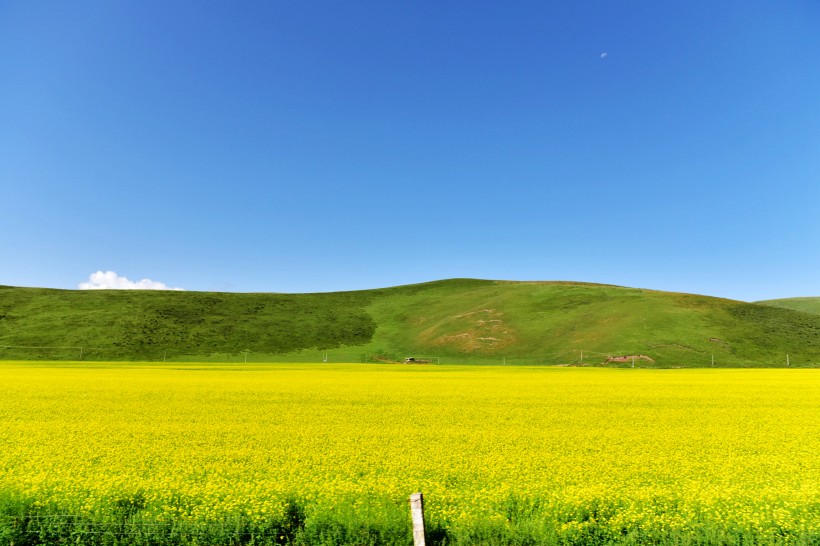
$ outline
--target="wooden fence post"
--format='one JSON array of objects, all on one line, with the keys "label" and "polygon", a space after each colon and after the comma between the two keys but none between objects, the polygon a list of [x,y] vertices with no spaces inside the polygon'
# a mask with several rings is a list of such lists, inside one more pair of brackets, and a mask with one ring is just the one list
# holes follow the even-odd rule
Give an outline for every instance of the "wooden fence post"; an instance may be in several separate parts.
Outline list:
[{"label": "wooden fence post", "polygon": [[410,494],[410,501],[414,546],[426,546],[425,539],[424,512],[423,509],[423,496],[421,492]]}]

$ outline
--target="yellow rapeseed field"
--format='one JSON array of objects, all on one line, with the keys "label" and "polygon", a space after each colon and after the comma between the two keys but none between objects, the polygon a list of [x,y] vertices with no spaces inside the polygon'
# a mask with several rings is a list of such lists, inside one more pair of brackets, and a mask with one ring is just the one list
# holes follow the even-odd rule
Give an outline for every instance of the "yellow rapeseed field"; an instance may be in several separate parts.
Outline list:
[{"label": "yellow rapeseed field", "polygon": [[659,537],[743,533],[768,542],[811,542],[820,536],[820,370],[672,370],[364,365],[260,365],[256,366],[2,363],[0,371],[0,492],[73,514],[104,513],[119,501],[140,495],[144,516],[158,520],[212,521],[237,513],[257,522],[280,516],[289,502],[303,506],[307,517],[345,517],[366,522],[391,511],[404,513],[409,493],[424,491],[428,521],[446,537],[474,536],[482,529],[499,537],[528,527],[569,542],[594,527],[610,537],[653,532]]}]

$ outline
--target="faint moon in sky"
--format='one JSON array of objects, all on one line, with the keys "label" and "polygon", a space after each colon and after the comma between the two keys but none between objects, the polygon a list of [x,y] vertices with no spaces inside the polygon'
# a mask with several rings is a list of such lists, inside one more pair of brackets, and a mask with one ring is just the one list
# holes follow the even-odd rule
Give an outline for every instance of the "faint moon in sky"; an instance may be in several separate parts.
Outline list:
[{"label": "faint moon in sky", "polygon": [[600,54],[600,58],[602,59],[606,59],[608,57],[608,53],[607,52],[603,52]]}]

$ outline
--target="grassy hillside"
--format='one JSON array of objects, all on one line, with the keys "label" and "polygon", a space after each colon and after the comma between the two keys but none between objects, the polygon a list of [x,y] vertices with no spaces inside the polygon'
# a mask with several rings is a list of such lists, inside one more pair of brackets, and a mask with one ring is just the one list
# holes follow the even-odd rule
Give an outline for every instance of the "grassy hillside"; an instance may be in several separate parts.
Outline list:
[{"label": "grassy hillside", "polygon": [[794,310],[820,315],[820,297],[800,297],[798,298],[792,298],[768,300],[757,302],[758,304],[771,306]]},{"label": "grassy hillside", "polygon": [[[0,345],[31,347],[84,347],[85,356],[116,359],[155,359],[159,356],[186,354],[238,353],[244,350],[259,352],[282,353],[307,348],[329,349],[344,344],[354,345],[369,342],[376,328],[373,319],[363,308],[373,297],[365,292],[293,295],[285,294],[243,294],[155,291],[71,291],[6,287],[0,290]],[[33,353],[29,349],[5,352],[23,357]]]},{"label": "grassy hillside", "polygon": [[[350,355],[435,355],[463,362],[499,362],[503,356],[510,363],[582,363],[600,364],[609,356],[646,356],[638,361],[643,366],[709,366],[713,355],[717,366],[781,366],[789,353],[792,366],[820,365],[820,316],[786,309],[695,295],[567,282],[514,282],[458,279],[376,290],[309,294],[250,294],[136,291],[72,291],[0,287],[0,358],[66,358],[128,360],[237,355],[246,350],[256,355],[298,355],[300,351],[322,351]],[[29,347],[73,347],[77,349],[33,349]]]}]

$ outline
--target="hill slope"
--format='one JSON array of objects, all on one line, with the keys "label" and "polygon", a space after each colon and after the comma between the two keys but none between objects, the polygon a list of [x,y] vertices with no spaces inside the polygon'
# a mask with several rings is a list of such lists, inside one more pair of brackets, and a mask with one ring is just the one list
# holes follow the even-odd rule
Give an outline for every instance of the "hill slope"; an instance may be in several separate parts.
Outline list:
[{"label": "hill slope", "polygon": [[820,315],[820,297],[799,297],[797,298],[792,298],[767,300],[756,302],[761,305],[765,305],[800,311]]},{"label": "hill slope", "polygon": [[[584,363],[601,363],[609,356],[645,355],[653,360],[640,360],[642,365],[673,366],[710,366],[712,355],[719,366],[759,366],[784,365],[787,352],[793,365],[820,365],[820,316],[776,307],[694,295],[568,282],[514,282],[455,279],[369,291],[305,294],[256,294],[132,291],[75,291],[0,287],[0,358],[71,358],[123,360],[154,360],[189,355],[205,358],[216,353],[235,355],[247,350],[257,355],[295,355],[304,350],[399,356],[433,354],[459,361],[499,361],[502,356],[519,363],[579,363],[584,350]],[[74,347],[78,349],[32,349],[28,347]]]}]

